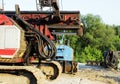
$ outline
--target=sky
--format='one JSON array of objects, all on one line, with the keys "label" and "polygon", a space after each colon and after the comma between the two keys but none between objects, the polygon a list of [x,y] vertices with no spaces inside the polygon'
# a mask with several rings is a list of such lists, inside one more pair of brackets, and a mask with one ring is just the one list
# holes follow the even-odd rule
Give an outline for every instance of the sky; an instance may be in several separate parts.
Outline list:
[{"label": "sky", "polygon": [[[95,15],[99,15],[102,19],[102,20],[105,24],[114,25],[120,25],[120,9],[119,11],[120,5],[120,0],[58,0],[59,2],[60,10],[65,11],[63,10],[68,11],[80,11],[81,15],[91,14]],[[15,10],[15,4],[19,4],[21,10],[36,10],[36,0],[4,0],[4,10]],[[0,0],[1,1],[3,0]]]}]

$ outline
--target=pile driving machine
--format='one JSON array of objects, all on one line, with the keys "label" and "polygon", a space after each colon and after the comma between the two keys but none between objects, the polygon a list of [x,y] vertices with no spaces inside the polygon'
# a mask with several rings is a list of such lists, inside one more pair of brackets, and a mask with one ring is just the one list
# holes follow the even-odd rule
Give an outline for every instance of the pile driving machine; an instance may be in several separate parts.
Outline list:
[{"label": "pile driving machine", "polygon": [[[29,78],[30,84],[42,84],[42,79],[46,78],[52,80],[56,79],[60,74],[62,72],[62,68],[60,63],[55,60],[56,52],[56,47],[54,43],[56,39],[56,34],[62,33],[63,29],[64,30],[68,31],[63,33],[71,33],[71,31],[76,31],[73,33],[76,33],[80,27],[80,16],[79,11],[59,11],[59,7],[57,1],[58,0],[36,0],[38,1],[41,9],[38,11],[20,11],[20,9],[18,5],[15,6],[16,11],[1,11],[0,16],[0,73],[7,73],[17,75],[22,75]],[[48,12],[44,11],[42,11],[42,8],[47,6],[52,8],[53,10]]]}]

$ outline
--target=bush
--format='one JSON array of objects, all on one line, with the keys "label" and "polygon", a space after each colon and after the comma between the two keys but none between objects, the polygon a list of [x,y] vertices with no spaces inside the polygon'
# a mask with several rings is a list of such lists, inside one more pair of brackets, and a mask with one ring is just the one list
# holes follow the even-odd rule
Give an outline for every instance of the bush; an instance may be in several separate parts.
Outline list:
[{"label": "bush", "polygon": [[85,47],[85,48],[81,54],[78,59],[78,61],[84,63],[89,60],[95,61],[99,61],[103,60],[103,56],[101,51],[93,47],[89,46]]}]

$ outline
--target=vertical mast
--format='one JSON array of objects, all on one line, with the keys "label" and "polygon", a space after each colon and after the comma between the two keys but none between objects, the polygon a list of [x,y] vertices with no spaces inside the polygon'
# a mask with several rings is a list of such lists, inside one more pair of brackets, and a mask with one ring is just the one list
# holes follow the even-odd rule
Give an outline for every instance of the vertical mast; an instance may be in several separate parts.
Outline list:
[{"label": "vertical mast", "polygon": [[1,0],[1,6],[0,11],[3,11],[4,9],[4,0]]}]

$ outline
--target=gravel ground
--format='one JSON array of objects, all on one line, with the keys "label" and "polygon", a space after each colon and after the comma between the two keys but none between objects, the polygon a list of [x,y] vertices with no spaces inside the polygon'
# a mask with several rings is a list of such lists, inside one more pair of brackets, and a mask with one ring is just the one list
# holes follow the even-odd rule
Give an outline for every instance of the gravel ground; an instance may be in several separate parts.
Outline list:
[{"label": "gravel ground", "polygon": [[61,74],[61,76],[57,79],[53,81],[49,82],[51,81],[47,81],[46,84],[120,84],[120,71],[118,71],[110,69],[106,69],[102,67],[94,66],[87,66],[84,64],[79,64],[79,71],[75,74],[70,74],[72,75],[68,74]]},{"label": "gravel ground", "polygon": [[[87,66],[84,64],[79,64],[79,71],[75,74],[64,74],[62,73],[56,80],[50,81],[45,81],[45,83],[43,84],[120,84],[120,71],[118,70],[106,69],[101,67],[93,66]],[[8,74],[4,75],[5,74],[0,74],[0,84],[28,84],[29,80],[27,78],[23,77],[19,77]]]},{"label": "gravel ground", "polygon": [[47,81],[46,84],[107,84],[105,83],[100,81],[94,80],[95,81],[91,80],[88,80],[90,79],[86,78],[74,75],[62,74],[59,78],[53,81]]}]

